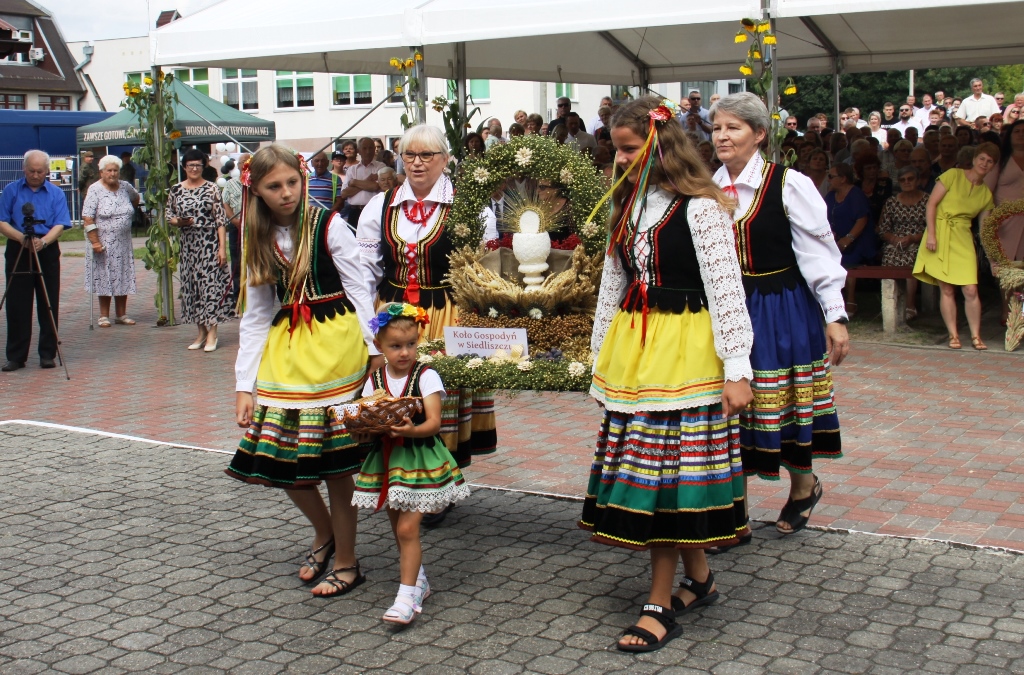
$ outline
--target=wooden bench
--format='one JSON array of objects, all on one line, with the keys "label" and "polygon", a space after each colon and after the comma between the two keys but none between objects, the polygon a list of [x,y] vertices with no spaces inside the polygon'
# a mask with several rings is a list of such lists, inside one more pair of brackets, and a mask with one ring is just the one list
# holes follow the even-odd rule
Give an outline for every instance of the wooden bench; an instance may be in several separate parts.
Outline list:
[{"label": "wooden bench", "polygon": [[881,302],[884,335],[890,337],[908,329],[905,318],[906,302],[906,280],[913,277],[912,267],[868,266],[853,267],[847,270],[847,278],[866,279],[878,279],[882,281]]}]

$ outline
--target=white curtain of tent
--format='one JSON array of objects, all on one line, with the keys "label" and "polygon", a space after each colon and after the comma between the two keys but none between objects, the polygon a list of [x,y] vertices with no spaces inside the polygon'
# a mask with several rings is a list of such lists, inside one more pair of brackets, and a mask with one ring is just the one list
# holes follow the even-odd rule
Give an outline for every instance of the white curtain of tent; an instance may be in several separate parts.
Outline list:
[{"label": "white curtain of tent", "polygon": [[[465,43],[466,77],[603,84],[633,84],[736,77],[744,49],[732,42],[740,18],[761,16],[761,4],[756,0],[722,0],[710,3],[624,3],[607,0],[508,0],[500,8],[500,21],[480,20],[487,8],[473,0],[394,0],[388,3],[359,3],[335,0],[305,0],[301,12],[286,13],[272,0],[227,0],[162,28],[152,35],[153,57],[156,64],[332,72],[389,73],[388,59],[406,54],[406,46],[424,45],[426,76],[444,78],[453,77],[457,44]],[[779,35],[779,71],[783,76],[831,73],[838,65],[845,73],[1024,62],[1024,13],[1019,2],[992,2],[988,0],[870,0],[842,4],[829,0],[777,0],[771,4]],[[225,25],[232,26],[232,35],[258,36],[248,40],[224,39]]]}]

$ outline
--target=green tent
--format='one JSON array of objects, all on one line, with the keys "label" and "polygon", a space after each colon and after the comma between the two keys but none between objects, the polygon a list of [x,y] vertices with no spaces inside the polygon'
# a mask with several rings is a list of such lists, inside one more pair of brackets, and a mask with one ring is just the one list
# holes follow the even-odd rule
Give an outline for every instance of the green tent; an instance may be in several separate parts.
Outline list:
[{"label": "green tent", "polygon": [[[213,99],[174,78],[170,86],[177,99],[174,105],[174,128],[183,134],[176,140],[186,147],[196,144],[222,142],[236,140],[242,143],[256,143],[276,140],[275,123],[261,119],[230,107]],[[100,122],[77,128],[77,144],[79,148],[116,145],[142,145],[139,135],[139,122],[137,116],[129,110],[124,110]]]}]

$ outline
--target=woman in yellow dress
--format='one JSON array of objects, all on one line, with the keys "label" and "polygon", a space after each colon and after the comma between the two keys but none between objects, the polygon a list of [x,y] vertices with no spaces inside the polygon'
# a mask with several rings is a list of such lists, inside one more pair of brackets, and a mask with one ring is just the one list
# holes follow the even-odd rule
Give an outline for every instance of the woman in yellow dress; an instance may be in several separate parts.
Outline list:
[{"label": "woman in yellow dress", "polygon": [[971,222],[980,212],[994,208],[992,193],[983,181],[986,174],[999,162],[1000,152],[994,143],[982,143],[976,150],[971,169],[954,168],[944,173],[937,180],[926,209],[927,227],[925,245],[919,249],[913,273],[918,280],[941,287],[940,310],[949,335],[949,348],[960,349],[961,343],[958,336],[955,288],[961,286],[965,300],[965,310],[971,334],[972,346],[977,350],[988,349],[980,337],[981,307],[977,285],[977,258],[971,231]]}]

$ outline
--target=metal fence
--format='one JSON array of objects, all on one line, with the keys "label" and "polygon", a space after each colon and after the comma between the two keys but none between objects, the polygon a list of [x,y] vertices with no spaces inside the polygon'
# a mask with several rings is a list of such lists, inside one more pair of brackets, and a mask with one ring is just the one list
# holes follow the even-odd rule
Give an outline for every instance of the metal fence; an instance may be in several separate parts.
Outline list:
[{"label": "metal fence", "polygon": [[[78,223],[81,204],[78,187],[78,168],[75,156],[51,156],[51,160],[64,160],[70,162],[74,162],[72,171],[67,171],[63,173],[66,178],[58,185],[64,193],[68,203],[68,207],[73,225]],[[0,191],[9,184],[23,177],[23,156],[0,156]]]}]

